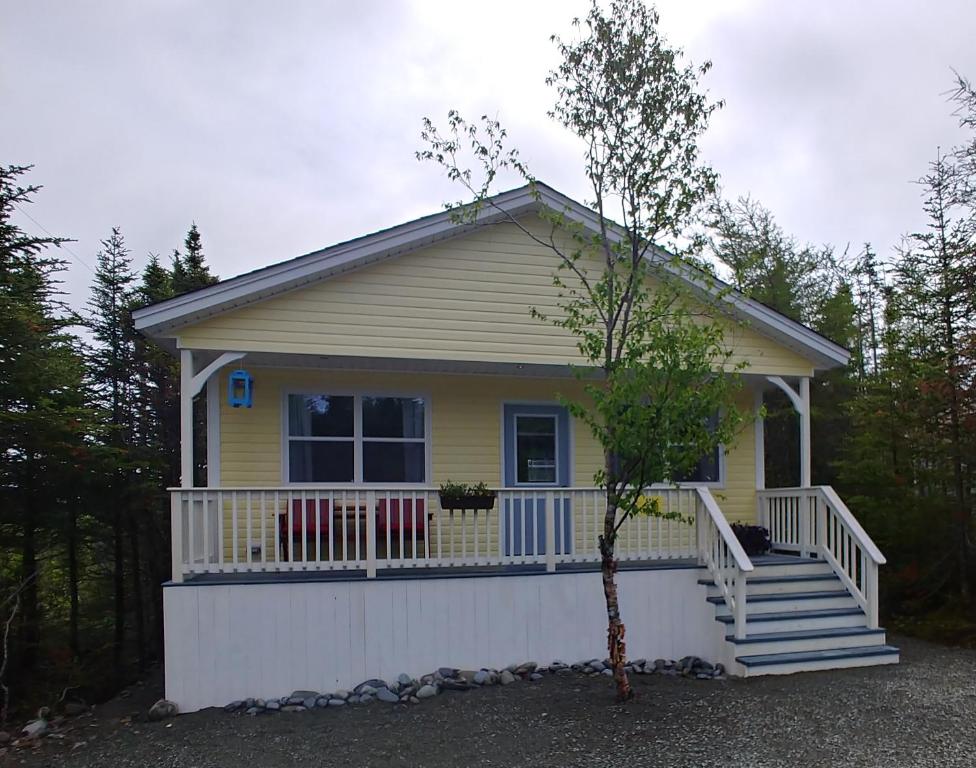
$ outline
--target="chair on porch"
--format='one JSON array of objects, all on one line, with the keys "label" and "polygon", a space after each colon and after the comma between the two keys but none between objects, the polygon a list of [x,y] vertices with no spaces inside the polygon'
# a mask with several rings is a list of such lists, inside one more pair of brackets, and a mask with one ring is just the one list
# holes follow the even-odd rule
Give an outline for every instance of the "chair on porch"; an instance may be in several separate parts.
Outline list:
[{"label": "chair on porch", "polygon": [[[396,498],[391,499],[379,498],[377,505],[378,509],[376,529],[378,547],[386,547],[388,529],[390,538],[390,548],[398,548],[402,529],[404,548],[413,546],[414,541],[424,549],[419,555],[427,555],[427,513],[424,499]],[[417,558],[418,552],[411,551],[410,555]],[[399,554],[400,558],[407,556],[401,550]],[[390,557],[392,553],[387,552],[385,556]]]},{"label": "chair on porch", "polygon": [[[311,550],[313,560],[315,556],[316,524],[316,512],[318,516],[318,535],[327,541],[330,535],[332,515],[328,499],[306,499],[304,514],[304,542],[302,542],[303,532],[302,499],[293,499],[291,506],[291,529],[289,533],[289,516],[286,512],[279,515],[278,524],[283,560],[289,561],[293,552],[298,559],[308,560],[307,552]],[[293,546],[302,543],[301,548]]]}]

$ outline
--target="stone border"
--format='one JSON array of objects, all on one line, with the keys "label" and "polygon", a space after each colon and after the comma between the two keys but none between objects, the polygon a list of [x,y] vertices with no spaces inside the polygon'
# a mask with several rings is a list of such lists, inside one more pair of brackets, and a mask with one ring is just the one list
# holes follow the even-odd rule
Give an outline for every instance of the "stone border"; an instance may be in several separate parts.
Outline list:
[{"label": "stone border", "polygon": [[[533,662],[513,664],[501,670],[492,669],[466,670],[444,667],[416,679],[402,672],[393,683],[380,679],[368,679],[352,689],[323,693],[299,690],[278,699],[250,698],[231,702],[223,707],[225,712],[254,716],[265,713],[305,711],[311,709],[336,708],[379,701],[391,704],[419,704],[446,691],[466,691],[497,685],[509,685],[519,680],[538,681],[548,675],[561,675],[612,676],[609,660],[590,659],[572,664],[556,661],[547,666],[540,666]],[[724,665],[713,664],[695,656],[687,656],[678,661],[661,659],[651,662],[641,659],[628,663],[625,668],[629,674],[643,675],[652,674],[708,680],[726,680]]]}]

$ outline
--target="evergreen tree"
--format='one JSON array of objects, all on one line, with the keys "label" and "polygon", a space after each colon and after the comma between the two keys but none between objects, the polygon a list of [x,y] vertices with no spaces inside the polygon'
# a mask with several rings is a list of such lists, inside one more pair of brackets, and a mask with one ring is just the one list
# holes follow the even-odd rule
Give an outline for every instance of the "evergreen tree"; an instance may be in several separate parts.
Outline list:
[{"label": "evergreen tree", "polygon": [[65,508],[75,500],[77,483],[84,470],[85,440],[90,431],[83,381],[83,367],[75,339],[68,331],[74,320],[59,300],[56,278],[65,262],[48,254],[48,249],[63,244],[62,238],[30,236],[13,222],[14,209],[30,202],[40,187],[20,185],[19,178],[30,170],[30,166],[0,166],[0,446],[0,525],[4,540],[13,543],[13,550],[0,567],[2,581],[23,584],[19,635],[16,650],[17,664],[7,666],[25,679],[36,669],[42,616],[39,596],[44,580],[41,555],[49,540],[61,529]]},{"label": "evergreen tree", "polygon": [[116,671],[123,670],[126,615],[125,574],[126,570],[125,541],[129,539],[132,580],[132,599],[135,609],[136,646],[142,662],[145,647],[139,526],[140,514],[131,507],[137,495],[139,456],[135,443],[134,389],[136,382],[136,361],[135,334],[131,314],[135,293],[135,274],[120,229],[115,227],[96,258],[96,272],[89,302],[88,326],[93,335],[93,344],[89,359],[89,371],[96,400],[104,426],[105,445],[109,452],[106,473],[106,498],[112,537],[114,612],[114,634],[113,647]]},{"label": "evergreen tree", "polygon": [[184,241],[184,252],[182,256],[178,250],[174,251],[173,258],[172,285],[175,293],[179,294],[210,285],[218,281],[211,273],[205,261],[200,233],[194,222],[188,231]]},{"label": "evergreen tree", "polygon": [[931,480],[940,494],[950,500],[955,532],[953,537],[959,589],[965,604],[971,604],[969,556],[973,514],[973,454],[976,411],[976,392],[973,387],[976,360],[973,342],[976,337],[976,251],[969,222],[956,215],[957,170],[940,152],[921,181],[926,193],[924,209],[930,220],[926,231],[912,235],[911,246],[896,269],[896,286],[904,305],[903,315],[910,324],[906,338],[913,353],[921,404],[931,417],[930,426],[936,439],[931,459],[945,475]]}]

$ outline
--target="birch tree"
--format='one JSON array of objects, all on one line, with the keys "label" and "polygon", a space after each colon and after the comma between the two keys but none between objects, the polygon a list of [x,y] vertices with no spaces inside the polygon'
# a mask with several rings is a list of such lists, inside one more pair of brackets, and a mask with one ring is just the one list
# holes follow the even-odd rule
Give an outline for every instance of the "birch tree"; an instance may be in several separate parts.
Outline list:
[{"label": "birch tree", "polygon": [[[617,594],[615,546],[620,529],[635,514],[665,514],[645,491],[655,483],[677,480],[720,444],[728,444],[743,419],[732,400],[739,382],[721,323],[702,299],[689,296],[684,276],[713,289],[708,276],[655,246],[662,241],[678,242],[698,209],[714,191],[716,174],[701,160],[697,143],[718,105],[699,89],[699,79],[711,66],[684,64],[682,51],[670,47],[658,28],[658,12],[638,0],[614,0],[605,12],[595,1],[585,19],[574,21],[574,39],[551,38],[563,60],[546,80],[557,95],[550,116],[581,139],[585,150],[583,167],[598,225],[595,232],[580,225],[562,210],[542,209],[548,235],[512,216],[506,220],[557,257],[558,312],[533,310],[535,316],[573,334],[582,363],[577,369],[586,397],[565,401],[571,413],[587,426],[603,449],[604,463],[594,479],[606,494],[606,511],[598,544],[608,624],[607,645],[619,700],[633,696],[626,672],[625,628]],[[516,149],[506,147],[507,133],[498,121],[486,117],[471,123],[452,110],[444,132],[425,118],[419,159],[437,163],[475,199],[451,206],[458,220],[476,221],[486,206],[497,206],[490,197],[500,173],[521,176],[538,197],[540,188]]]}]

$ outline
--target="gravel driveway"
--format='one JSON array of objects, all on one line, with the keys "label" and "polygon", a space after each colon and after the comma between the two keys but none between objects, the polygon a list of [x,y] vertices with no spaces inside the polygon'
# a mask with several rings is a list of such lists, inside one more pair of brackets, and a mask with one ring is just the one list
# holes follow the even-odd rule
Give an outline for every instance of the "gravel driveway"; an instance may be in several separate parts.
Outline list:
[{"label": "gravel driveway", "polygon": [[320,766],[534,766],[642,766],[752,768],[771,766],[976,766],[976,651],[951,649],[906,638],[893,639],[903,649],[901,666],[805,674],[791,677],[711,682],[654,676],[634,676],[638,700],[623,706],[613,704],[610,683],[605,678],[557,677],[463,693],[446,693],[420,705],[386,705],[376,702],[366,706],[252,717],[227,715],[213,709],[162,723],[127,722],[118,708],[134,708],[138,696],[99,708],[96,718],[81,718],[63,740],[47,739],[37,751],[9,755],[5,765],[92,767],[165,766],[174,768]]}]

